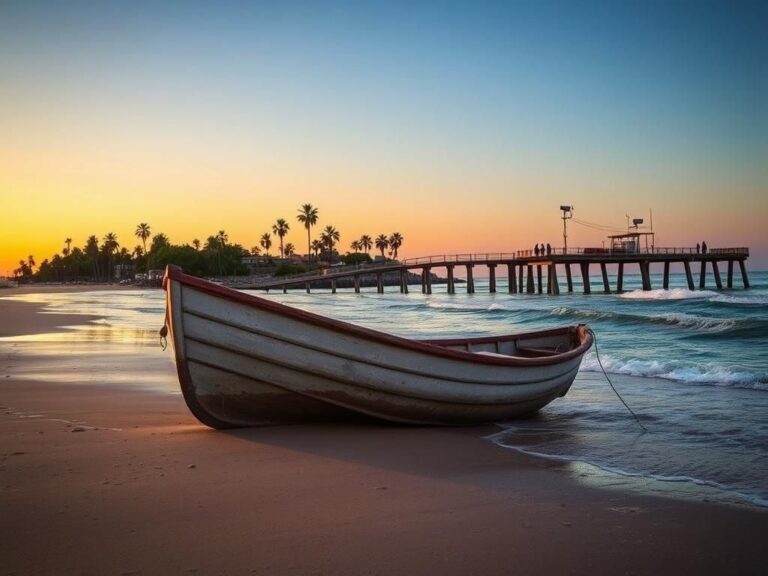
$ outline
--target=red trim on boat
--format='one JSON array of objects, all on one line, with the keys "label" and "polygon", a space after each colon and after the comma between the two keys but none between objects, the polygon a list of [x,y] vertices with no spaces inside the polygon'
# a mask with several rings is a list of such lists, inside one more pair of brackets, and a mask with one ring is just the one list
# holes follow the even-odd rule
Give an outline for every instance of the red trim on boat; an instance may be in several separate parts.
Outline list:
[{"label": "red trim on boat", "polygon": [[[510,366],[544,366],[557,364],[574,357],[582,355],[592,346],[592,337],[587,331],[585,325],[569,326],[547,330],[509,335],[462,339],[434,340],[417,341],[378,331],[312,313],[253,295],[247,294],[186,274],[178,266],[168,265],[163,280],[163,289],[168,290],[168,280],[175,281],[201,291],[230,301],[265,310],[318,326],[343,332],[369,340],[430,354],[476,363]],[[478,344],[561,335],[566,333],[571,335],[571,340],[576,346],[562,353],[544,357],[527,358],[514,356],[504,357],[486,355],[444,348],[450,345]]]}]

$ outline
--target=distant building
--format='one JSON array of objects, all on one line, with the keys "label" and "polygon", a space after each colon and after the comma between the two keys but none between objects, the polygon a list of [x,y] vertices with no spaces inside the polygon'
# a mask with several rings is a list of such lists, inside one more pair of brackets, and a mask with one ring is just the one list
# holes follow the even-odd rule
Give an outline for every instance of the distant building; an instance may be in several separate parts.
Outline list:
[{"label": "distant building", "polygon": [[[650,250],[652,253],[655,242],[654,240],[655,236],[654,232],[631,232],[624,234],[607,236],[611,242],[610,249],[611,253],[623,253],[632,254],[641,252],[641,238],[645,241],[645,248],[646,252]],[[650,248],[649,246],[650,239]]]},{"label": "distant building", "polygon": [[133,264],[119,264],[114,266],[113,271],[113,279],[118,281],[128,279],[133,279]]}]

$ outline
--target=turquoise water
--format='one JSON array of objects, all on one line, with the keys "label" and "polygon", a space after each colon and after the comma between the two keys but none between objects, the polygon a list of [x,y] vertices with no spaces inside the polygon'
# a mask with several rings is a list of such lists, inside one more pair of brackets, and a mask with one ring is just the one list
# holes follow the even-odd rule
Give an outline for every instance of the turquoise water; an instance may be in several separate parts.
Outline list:
[{"label": "turquoise water", "polygon": [[[435,286],[429,297],[413,289],[407,296],[390,287],[381,295],[372,290],[356,294],[351,291],[271,293],[266,297],[325,315],[409,337],[444,337],[506,333],[585,322],[595,331],[603,367],[649,432],[644,433],[612,392],[600,370],[594,348],[586,357],[572,390],[530,419],[500,424],[500,431],[490,439],[505,447],[545,457],[589,464],[617,477],[655,480],[658,486],[702,487],[736,501],[768,508],[768,273],[752,273],[753,289],[687,291],[684,276],[673,276],[671,289],[641,292],[638,278],[628,277],[625,294],[583,294],[577,283],[574,295],[507,295],[505,283],[499,281],[497,294],[488,294],[487,281],[476,280],[476,294],[446,294],[444,286]],[[39,358],[25,374],[22,362],[18,367],[26,377],[139,386],[167,392],[177,390],[171,355],[159,348],[157,331],[163,322],[164,295],[161,291],[133,290],[28,296],[22,299],[43,301],[50,311],[101,315],[103,319],[63,334],[0,339],[21,354],[34,354]],[[653,285],[661,286],[661,277],[653,277]],[[593,292],[602,280],[593,279]]]}]

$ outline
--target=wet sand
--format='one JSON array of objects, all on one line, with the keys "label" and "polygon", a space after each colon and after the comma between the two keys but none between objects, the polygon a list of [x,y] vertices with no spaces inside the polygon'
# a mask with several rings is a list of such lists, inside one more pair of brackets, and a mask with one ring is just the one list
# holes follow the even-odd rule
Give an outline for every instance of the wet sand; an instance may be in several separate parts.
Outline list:
[{"label": "wet sand", "polygon": [[[3,573],[16,574],[542,574],[755,574],[761,572],[768,513],[757,509],[663,498],[585,486],[568,474],[568,466],[532,458],[496,446],[482,438],[497,428],[422,428],[375,425],[288,426],[227,432],[212,431],[193,420],[180,396],[105,385],[56,384],[18,378],[19,363],[34,361],[14,353],[12,341],[0,344],[0,555]],[[8,301],[0,311],[1,325],[13,324],[10,334],[41,329],[36,308]]]},{"label": "wet sand", "polygon": [[40,313],[44,307],[42,304],[9,300],[4,298],[29,294],[37,294],[71,292],[82,292],[102,290],[131,290],[135,287],[116,284],[52,284],[30,284],[9,288],[0,289],[0,337],[36,334],[41,334],[68,326],[85,323],[96,318],[92,316]]}]

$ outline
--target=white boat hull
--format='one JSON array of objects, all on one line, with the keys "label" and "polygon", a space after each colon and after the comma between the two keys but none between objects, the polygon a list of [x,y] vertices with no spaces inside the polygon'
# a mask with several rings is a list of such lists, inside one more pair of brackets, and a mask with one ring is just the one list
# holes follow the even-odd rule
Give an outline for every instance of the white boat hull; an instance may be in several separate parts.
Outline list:
[{"label": "white boat hull", "polygon": [[[591,340],[583,326],[523,335],[435,342],[416,342],[327,319],[255,297],[251,297],[183,275],[180,271],[169,270],[166,279],[169,323],[182,390],[190,409],[201,421],[216,428],[349,419],[365,416],[403,423],[451,425],[498,421],[534,412],[568,391]],[[551,352],[543,357],[525,357],[531,349]]]}]

